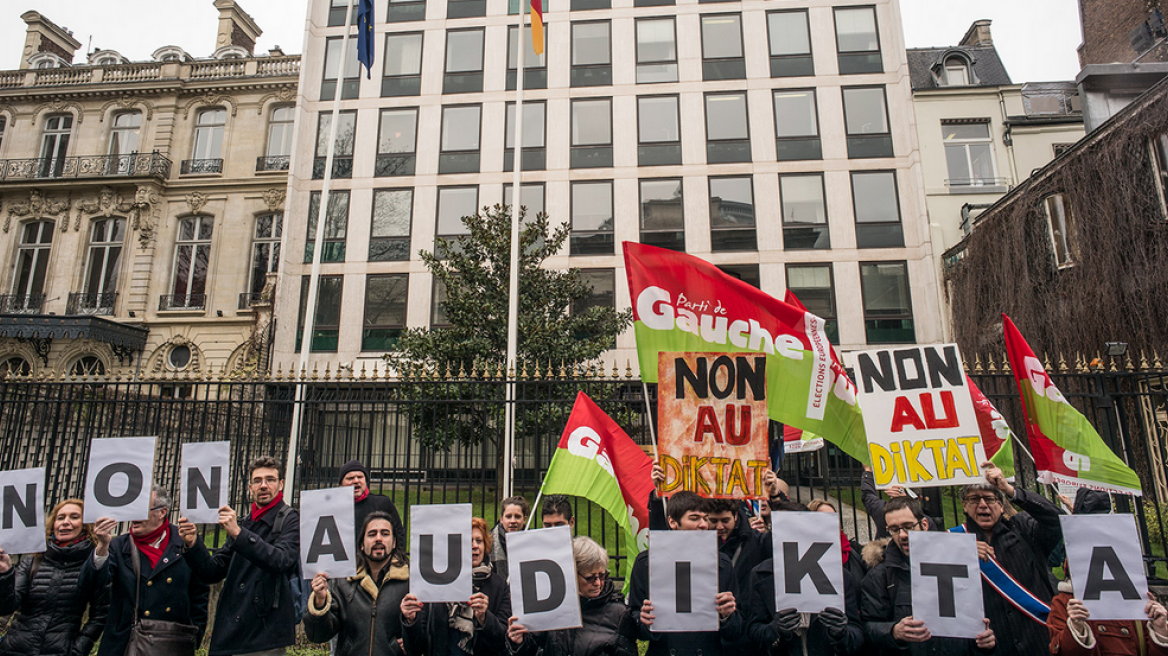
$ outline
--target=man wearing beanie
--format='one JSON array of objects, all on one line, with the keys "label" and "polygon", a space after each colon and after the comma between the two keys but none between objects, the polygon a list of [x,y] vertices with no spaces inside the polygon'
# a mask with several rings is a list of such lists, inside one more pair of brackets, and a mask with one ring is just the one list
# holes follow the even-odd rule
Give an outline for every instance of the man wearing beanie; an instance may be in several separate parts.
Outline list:
[{"label": "man wearing beanie", "polygon": [[405,544],[404,526],[396,506],[391,498],[384,495],[371,493],[369,489],[370,472],[359,460],[350,460],[341,468],[340,477],[340,485],[345,486],[354,486],[355,520],[357,543],[361,544],[362,539],[361,530],[365,519],[370,513],[378,511],[388,514],[394,526],[395,540],[397,544]]}]

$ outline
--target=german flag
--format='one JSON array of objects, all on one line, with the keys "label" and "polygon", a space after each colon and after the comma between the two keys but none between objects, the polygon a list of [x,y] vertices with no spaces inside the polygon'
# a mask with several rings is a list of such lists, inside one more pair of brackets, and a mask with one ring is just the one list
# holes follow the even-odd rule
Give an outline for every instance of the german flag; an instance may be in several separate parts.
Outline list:
[{"label": "german flag", "polygon": [[531,20],[531,35],[533,44],[533,48],[536,55],[542,55],[544,51],[543,16],[542,0],[530,0]]}]

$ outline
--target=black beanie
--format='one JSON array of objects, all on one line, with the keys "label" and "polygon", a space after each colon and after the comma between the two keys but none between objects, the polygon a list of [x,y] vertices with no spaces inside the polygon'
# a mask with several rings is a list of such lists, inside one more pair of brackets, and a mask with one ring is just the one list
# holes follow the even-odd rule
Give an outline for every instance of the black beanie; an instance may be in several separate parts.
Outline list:
[{"label": "black beanie", "polygon": [[369,469],[357,460],[350,460],[342,466],[340,473],[340,481],[342,481],[348,473],[355,471],[359,471],[363,473],[366,479],[366,485],[369,485],[370,476]]}]

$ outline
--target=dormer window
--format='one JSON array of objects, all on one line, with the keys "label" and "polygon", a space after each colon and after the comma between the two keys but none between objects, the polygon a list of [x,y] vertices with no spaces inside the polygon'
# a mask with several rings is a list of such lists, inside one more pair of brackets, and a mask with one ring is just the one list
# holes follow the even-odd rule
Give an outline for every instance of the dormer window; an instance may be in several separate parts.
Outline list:
[{"label": "dormer window", "polygon": [[152,53],[152,58],[158,62],[182,62],[192,60],[192,57],[180,47],[171,45],[173,46],[165,46],[158,49]]},{"label": "dormer window", "polygon": [[129,63],[129,60],[116,51],[106,49],[104,50],[94,50],[88,57],[88,64],[96,66],[109,66]]},{"label": "dormer window", "polygon": [[963,58],[957,57],[951,57],[945,61],[944,69],[946,86],[966,86],[970,84],[969,68],[967,63]]},{"label": "dormer window", "polygon": [[31,68],[36,69],[49,69],[60,68],[70,64],[58,55],[48,52],[39,52],[28,57],[28,61]]},{"label": "dormer window", "polygon": [[213,53],[212,58],[219,60],[231,60],[248,58],[252,55],[248,50],[240,46],[232,45],[228,45],[218,49]]}]

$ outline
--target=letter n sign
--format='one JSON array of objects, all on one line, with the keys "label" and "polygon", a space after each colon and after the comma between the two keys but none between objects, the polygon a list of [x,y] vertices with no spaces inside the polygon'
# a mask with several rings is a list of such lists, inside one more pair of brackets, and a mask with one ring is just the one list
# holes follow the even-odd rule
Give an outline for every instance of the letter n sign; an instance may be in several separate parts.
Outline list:
[{"label": "letter n sign", "polygon": [[434,505],[415,505],[410,508],[410,545],[411,551],[410,590],[421,602],[466,602],[473,592],[472,557],[471,553],[472,509],[470,504],[438,504]]},{"label": "letter n sign", "polygon": [[582,627],[580,605],[577,594],[571,530],[566,526],[509,533],[505,536],[508,555],[512,609],[520,624],[532,631],[549,631]]},{"label": "letter n sign", "polygon": [[1144,612],[1148,588],[1140,540],[1134,516],[1130,514],[1060,516],[1067,553],[1068,564],[1075,596],[1083,602],[1093,619],[1106,620],[1135,620],[1146,619]]},{"label": "letter n sign", "polygon": [[218,509],[229,502],[228,491],[229,477],[230,443],[223,441],[208,443],[187,443],[182,445],[180,506],[181,514],[194,523],[218,523]]},{"label": "letter n sign", "polygon": [[156,438],[152,437],[94,439],[91,443],[85,490],[84,523],[91,523],[102,517],[108,517],[118,521],[134,521],[147,519],[149,514]]},{"label": "letter n sign", "polygon": [[44,507],[45,467],[0,472],[0,545],[8,554],[44,553],[46,546],[44,523]]}]

